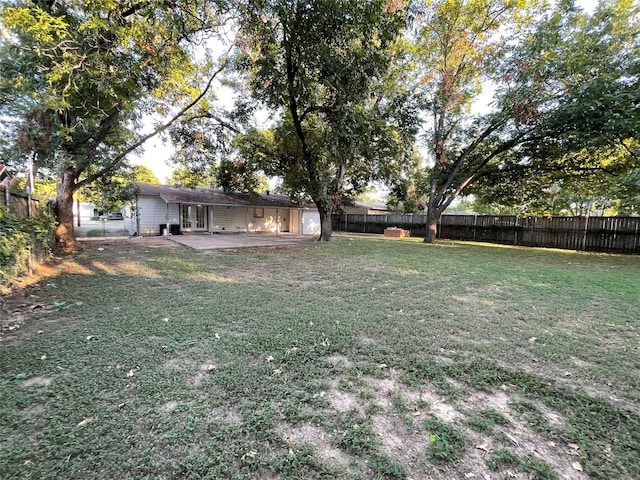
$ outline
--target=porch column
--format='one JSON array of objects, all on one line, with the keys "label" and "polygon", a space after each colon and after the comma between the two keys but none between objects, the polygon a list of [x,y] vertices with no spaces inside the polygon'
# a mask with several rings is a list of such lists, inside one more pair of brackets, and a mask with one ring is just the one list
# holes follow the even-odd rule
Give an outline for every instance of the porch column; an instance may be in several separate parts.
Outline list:
[{"label": "porch column", "polygon": [[135,214],[136,230],[136,234],[137,236],[141,236],[140,223],[140,214],[138,200],[138,195],[136,195],[135,204]]},{"label": "porch column", "polygon": [[166,202],[166,210],[165,219],[166,223],[164,233],[163,231],[163,235],[166,239],[168,237],[170,229],[169,216],[169,204],[170,203]]},{"label": "porch column", "polygon": [[246,215],[246,235],[249,236],[249,207],[246,207],[245,211]]},{"label": "porch column", "polygon": [[276,208],[276,235],[279,235],[279,210],[280,209]]}]

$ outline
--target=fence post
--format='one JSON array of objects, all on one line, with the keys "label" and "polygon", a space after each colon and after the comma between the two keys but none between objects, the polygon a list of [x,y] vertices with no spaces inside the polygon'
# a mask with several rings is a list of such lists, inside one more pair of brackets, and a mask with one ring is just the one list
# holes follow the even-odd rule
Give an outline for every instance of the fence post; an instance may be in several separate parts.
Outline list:
[{"label": "fence post", "polygon": [[588,231],[589,216],[587,215],[585,218],[585,223],[583,236],[582,249],[584,251],[586,251],[586,247]]},{"label": "fence post", "polygon": [[473,226],[473,230],[472,239],[474,242],[476,239],[477,218],[478,216],[476,213],[474,216]]}]

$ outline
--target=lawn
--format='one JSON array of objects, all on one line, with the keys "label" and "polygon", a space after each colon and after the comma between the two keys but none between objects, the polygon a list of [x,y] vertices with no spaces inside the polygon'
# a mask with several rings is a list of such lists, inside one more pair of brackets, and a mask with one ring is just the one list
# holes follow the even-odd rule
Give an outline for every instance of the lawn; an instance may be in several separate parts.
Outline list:
[{"label": "lawn", "polygon": [[196,252],[183,247],[154,247],[126,240],[90,246],[60,265],[59,271],[5,301],[1,316],[25,323],[18,329],[6,331],[0,342],[0,476],[4,479],[244,478],[401,479],[503,478],[640,479],[640,257],[554,251],[449,242],[426,246],[416,239],[389,239],[381,236],[337,235],[331,244],[308,243],[284,249]]}]

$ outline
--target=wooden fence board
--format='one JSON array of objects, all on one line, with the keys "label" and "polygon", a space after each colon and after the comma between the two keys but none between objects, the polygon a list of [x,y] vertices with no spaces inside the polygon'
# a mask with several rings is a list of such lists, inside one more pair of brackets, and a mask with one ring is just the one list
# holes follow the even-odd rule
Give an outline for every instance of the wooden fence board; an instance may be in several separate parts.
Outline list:
[{"label": "wooden fence board", "polygon": [[[438,230],[438,238],[457,240],[466,240],[525,246],[619,253],[631,253],[640,254],[640,217],[529,217],[521,218],[514,216],[494,215],[443,215]],[[334,230],[367,233],[382,233],[386,227],[394,227],[410,230],[412,238],[424,236],[426,231],[426,215],[410,215],[388,214],[386,215],[333,215]]]},{"label": "wooden fence board", "polygon": [[[24,195],[18,195],[8,192],[4,186],[0,186],[0,204],[7,206],[8,210],[19,218],[27,218],[29,209],[28,206],[28,197]],[[37,200],[31,199],[32,212],[33,216],[37,214],[38,204]]]}]

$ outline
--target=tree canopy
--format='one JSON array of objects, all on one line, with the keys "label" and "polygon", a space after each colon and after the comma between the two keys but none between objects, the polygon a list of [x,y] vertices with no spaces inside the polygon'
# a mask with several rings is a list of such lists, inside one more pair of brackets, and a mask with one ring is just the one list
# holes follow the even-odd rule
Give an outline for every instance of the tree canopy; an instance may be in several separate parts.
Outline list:
[{"label": "tree canopy", "polygon": [[[592,152],[602,148],[624,150],[627,154],[617,168],[632,169],[636,161],[632,139],[638,130],[638,105],[640,101],[638,83],[638,7],[626,0],[602,2],[591,16],[564,2],[539,14],[534,5],[510,3],[454,0],[427,3],[425,12],[419,21],[415,44],[418,66],[419,90],[426,98],[425,111],[429,114],[427,148],[431,167],[428,212],[429,231],[424,241],[434,241],[439,217],[452,201],[480,178],[491,173],[503,178],[561,169],[575,176],[602,165],[585,165],[584,158],[573,153],[585,148]],[[474,114],[470,106],[480,83],[490,81],[496,86],[494,100],[488,113]]]},{"label": "tree canopy", "polygon": [[384,170],[410,156],[413,138],[411,110],[407,107],[409,98],[398,79],[401,49],[397,46],[405,21],[405,12],[392,2],[380,1],[357,2],[341,0],[274,1],[248,2],[242,7],[240,21],[242,33],[235,65],[247,90],[254,102],[274,112],[278,119],[277,124],[269,130],[252,129],[237,138],[236,144],[244,160],[259,167],[268,174],[282,176],[284,189],[294,195],[308,195],[315,203],[320,213],[323,241],[331,238],[331,213],[335,211],[344,195],[355,195],[363,191],[371,181],[384,175]]},{"label": "tree canopy", "polygon": [[128,155],[159,130],[146,135],[138,134],[143,116],[152,112],[165,110],[178,116],[183,111],[174,109],[175,102],[191,107],[198,95],[202,77],[208,74],[211,64],[198,67],[190,42],[204,38],[216,25],[218,6],[215,2],[182,1],[130,2],[117,3],[110,0],[86,0],[37,2],[25,0],[5,3],[0,12],[0,19],[6,32],[0,45],[0,94],[2,113],[13,120],[6,128],[16,140],[10,147],[14,162],[21,163],[28,157],[38,170],[46,170],[57,178],[56,214],[58,221],[57,241],[60,248],[73,247],[75,240],[72,228],[72,194],[79,189],[116,172]]},{"label": "tree canopy", "polygon": [[[35,1],[14,0],[0,7],[0,113],[3,117],[2,161],[13,166],[32,164],[37,175],[57,178],[56,206],[59,246],[73,246],[71,205],[74,192],[93,184],[105,189],[126,170],[126,158],[152,136],[169,129],[176,146],[174,181],[191,186],[203,181],[227,189],[253,191],[264,187],[264,175],[279,177],[285,193],[312,198],[320,214],[323,240],[331,239],[331,213],[366,190],[372,181],[388,181],[398,210],[427,210],[429,227],[425,241],[434,241],[439,216],[462,193],[474,193],[490,204],[499,197],[513,207],[526,189],[530,208],[544,209],[547,190],[559,187],[553,207],[561,204],[561,197],[580,196],[596,183],[616,193],[620,208],[633,211],[634,176],[639,166],[640,90],[639,6],[631,0],[603,0],[592,14],[584,13],[569,0],[550,6],[538,0],[434,0],[407,2],[388,0],[211,0],[116,2],[112,0]],[[211,84],[226,67],[228,85],[237,90],[234,111],[215,108]],[[234,56],[215,62],[211,40],[227,26],[236,36]],[[169,119],[147,134],[140,134],[144,118],[155,113]],[[480,112],[474,105],[484,85],[493,88],[493,101]],[[251,112],[267,110],[271,123],[251,123]],[[424,161],[416,153],[416,139],[421,138]]]}]

